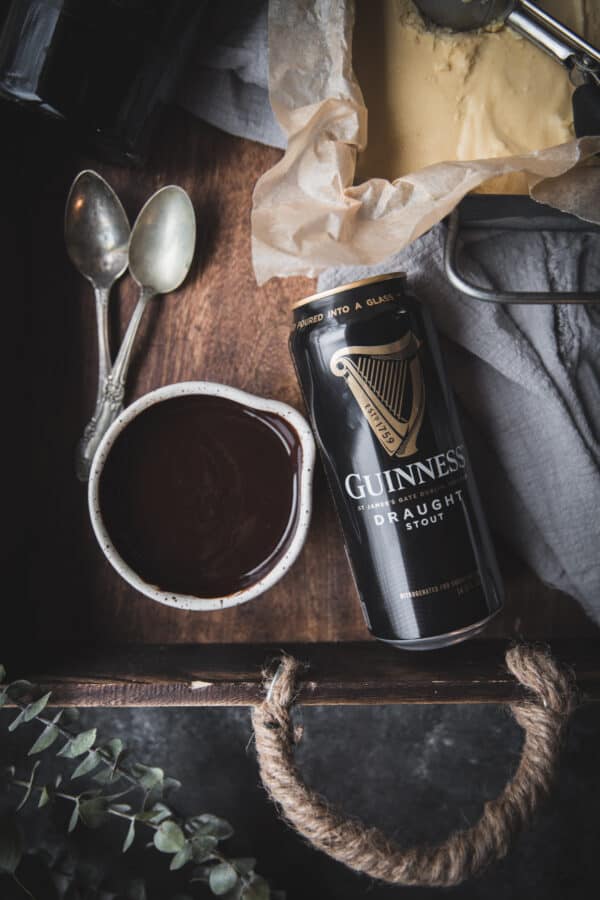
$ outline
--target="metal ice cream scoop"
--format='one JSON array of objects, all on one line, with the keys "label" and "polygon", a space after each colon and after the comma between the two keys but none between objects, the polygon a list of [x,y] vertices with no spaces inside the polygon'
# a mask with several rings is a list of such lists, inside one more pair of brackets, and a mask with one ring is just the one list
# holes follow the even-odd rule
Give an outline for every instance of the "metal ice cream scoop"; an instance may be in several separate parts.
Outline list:
[{"label": "metal ice cream scoop", "polygon": [[569,69],[574,68],[591,77],[600,85],[600,51],[530,0],[463,0],[413,0],[425,18],[437,25],[457,31],[471,30],[485,27],[495,21],[502,21],[551,55]]},{"label": "metal ice cream scoop", "polygon": [[573,101],[576,134],[580,136],[600,133],[600,51],[580,36],[529,0],[413,0],[424,17],[436,25],[456,31],[466,31],[485,27],[498,20],[528,39],[568,69],[572,79],[578,86]]}]

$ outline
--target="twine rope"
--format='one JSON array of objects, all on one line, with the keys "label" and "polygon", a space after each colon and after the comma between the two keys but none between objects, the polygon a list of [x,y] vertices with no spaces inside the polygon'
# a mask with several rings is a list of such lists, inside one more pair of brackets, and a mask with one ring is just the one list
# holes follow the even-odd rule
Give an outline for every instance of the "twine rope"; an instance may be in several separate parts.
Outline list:
[{"label": "twine rope", "polygon": [[471,827],[453,832],[442,843],[402,848],[377,828],[368,826],[335,810],[322,796],[304,783],[295,761],[294,750],[297,739],[291,714],[297,687],[297,676],[303,665],[290,656],[282,657],[276,677],[266,682],[267,696],[252,714],[261,779],[272,800],[279,806],[283,818],[315,847],[354,870],[391,884],[430,886],[452,886],[470,878],[506,855],[515,836],[529,822],[540,802],[549,792],[555,777],[566,724],[575,705],[573,678],[559,667],[548,651],[518,644],[507,652],[506,663],[510,673],[529,691],[529,698],[509,705],[513,715],[525,734],[520,760],[516,771],[497,798],[486,803],[480,819]]}]

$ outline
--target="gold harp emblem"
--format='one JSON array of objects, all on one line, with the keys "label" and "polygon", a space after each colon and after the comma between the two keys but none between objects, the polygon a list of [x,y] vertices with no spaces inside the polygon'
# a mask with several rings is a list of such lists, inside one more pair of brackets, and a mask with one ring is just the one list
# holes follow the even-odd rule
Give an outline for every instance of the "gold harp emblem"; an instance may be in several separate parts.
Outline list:
[{"label": "gold harp emblem", "polygon": [[390,344],[374,346],[352,346],[341,348],[332,355],[330,362],[330,368],[334,375],[345,378],[346,382],[380,444],[390,456],[403,457],[413,455],[417,449],[417,439],[424,415],[425,393],[422,369],[418,353],[420,343],[411,331],[402,338]]}]

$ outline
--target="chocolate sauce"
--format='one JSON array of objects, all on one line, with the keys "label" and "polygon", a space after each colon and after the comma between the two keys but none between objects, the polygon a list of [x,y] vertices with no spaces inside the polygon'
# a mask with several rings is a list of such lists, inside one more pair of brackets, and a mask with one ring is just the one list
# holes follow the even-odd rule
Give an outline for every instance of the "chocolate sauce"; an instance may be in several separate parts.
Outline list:
[{"label": "chocolate sauce", "polygon": [[166,592],[210,598],[230,595],[257,582],[282,558],[293,536],[298,512],[298,486],[301,464],[301,448],[297,433],[281,416],[254,409],[228,399],[205,395],[188,395],[159,402],[138,415],[119,435],[106,460],[99,484],[100,509],[108,532],[120,556],[145,581]]}]

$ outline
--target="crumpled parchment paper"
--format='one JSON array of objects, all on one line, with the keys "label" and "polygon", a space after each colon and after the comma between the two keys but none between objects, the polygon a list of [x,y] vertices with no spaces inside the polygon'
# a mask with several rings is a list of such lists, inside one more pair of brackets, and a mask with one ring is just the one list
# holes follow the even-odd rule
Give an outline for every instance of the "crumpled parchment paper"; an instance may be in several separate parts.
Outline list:
[{"label": "crumpled parchment paper", "polygon": [[600,205],[592,185],[600,186],[598,171],[576,167],[600,151],[600,137],[582,138],[548,149],[519,156],[470,161],[439,163],[392,181],[376,178],[353,186],[357,152],[364,148],[367,138],[367,111],[352,69],[351,52],[354,9],[352,0],[269,0],[269,93],[275,116],[289,139],[284,158],[258,180],[254,193],[252,217],[252,256],[257,283],[261,284],[274,276],[304,275],[314,277],[330,266],[376,264],[401,249],[446,216],[463,196],[491,177],[517,171],[527,172],[530,190],[534,198],[600,223]]}]

